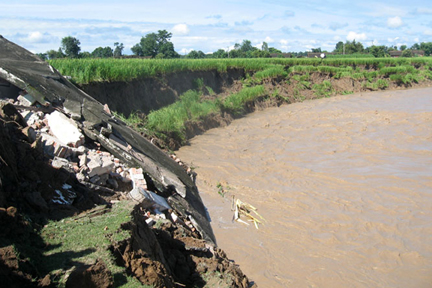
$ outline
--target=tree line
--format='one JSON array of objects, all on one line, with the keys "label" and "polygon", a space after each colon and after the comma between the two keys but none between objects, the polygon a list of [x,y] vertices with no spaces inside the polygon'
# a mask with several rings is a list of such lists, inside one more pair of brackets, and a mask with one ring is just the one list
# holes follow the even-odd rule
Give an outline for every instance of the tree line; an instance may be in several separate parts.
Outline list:
[{"label": "tree line", "polygon": [[[181,55],[175,51],[174,45],[170,40],[173,34],[165,30],[158,30],[158,33],[151,33],[147,34],[141,38],[139,43],[135,44],[131,49],[133,55],[138,57],[159,58],[188,58],[192,59],[213,58],[253,58],[286,57],[288,54],[291,57],[306,57],[309,51],[284,53],[280,50],[270,46],[264,41],[260,48],[253,46],[250,40],[243,40],[242,44],[236,43],[234,49],[228,50],[220,49],[212,53],[206,54],[202,51],[198,50],[193,50],[185,55]],[[432,55],[432,42],[428,42],[416,43],[409,48],[405,45],[401,45],[399,48],[395,46],[372,46],[365,48],[362,43],[354,40],[345,42],[339,41],[336,45],[333,51],[320,50],[322,48],[313,48],[311,52],[318,53],[326,53],[331,52],[335,54],[370,54],[376,57],[387,57],[391,51],[402,51],[402,57],[410,57],[414,56],[411,50],[423,50],[426,56]],[[108,47],[98,47],[91,52],[81,52],[80,42],[76,37],[68,36],[61,39],[61,47],[57,50],[50,50],[45,53],[37,54],[44,60],[60,58],[98,58],[123,57],[124,43],[114,42],[114,48]]]}]

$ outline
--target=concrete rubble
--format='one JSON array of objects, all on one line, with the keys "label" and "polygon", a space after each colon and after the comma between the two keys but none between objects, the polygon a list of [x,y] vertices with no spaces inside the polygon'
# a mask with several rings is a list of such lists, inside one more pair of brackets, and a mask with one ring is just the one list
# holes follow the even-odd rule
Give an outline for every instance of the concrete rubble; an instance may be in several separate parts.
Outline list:
[{"label": "concrete rubble", "polygon": [[[0,63],[0,80],[10,84],[11,89],[0,89],[0,100],[12,105],[20,112],[21,118],[18,123],[23,127],[23,131],[35,147],[41,147],[44,155],[55,169],[64,169],[73,174],[81,184],[96,191],[116,193],[141,203],[150,225],[160,218],[168,219],[198,231],[204,240],[213,244],[217,243],[193,178],[197,176],[184,165],[182,161],[174,156],[170,157],[112,115],[108,105],[103,105],[77,88],[50,66],[26,50],[8,41],[0,36]],[[60,205],[70,205],[76,200],[77,196],[72,187],[66,184],[60,189],[56,189],[51,201]],[[27,201],[37,203],[38,207],[47,207],[48,203],[38,194],[28,194]],[[11,60],[11,53],[16,59]],[[7,53],[9,57],[1,58]]]}]

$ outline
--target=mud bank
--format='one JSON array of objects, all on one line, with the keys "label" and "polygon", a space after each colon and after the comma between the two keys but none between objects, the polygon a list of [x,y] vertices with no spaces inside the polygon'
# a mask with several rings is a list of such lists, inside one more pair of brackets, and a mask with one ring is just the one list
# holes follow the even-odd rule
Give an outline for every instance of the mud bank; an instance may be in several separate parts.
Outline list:
[{"label": "mud bank", "polygon": [[131,112],[140,111],[146,114],[153,110],[157,110],[178,100],[180,95],[191,89],[197,89],[203,85],[211,88],[214,92],[218,94],[222,93],[236,81],[245,77],[245,72],[241,69],[230,69],[225,73],[221,73],[216,70],[208,71],[187,71],[165,75],[159,77],[139,79],[128,82],[94,82],[89,84],[81,85],[80,88],[90,95],[102,103],[108,103],[111,109],[123,114],[127,117]]},{"label": "mud bank", "polygon": [[[259,286],[270,287],[429,287],[432,280],[432,243],[430,238],[432,210],[431,146],[432,88],[365,93],[304,102],[256,112],[233,122],[228,127],[212,129],[190,141],[190,146],[182,147],[176,155],[195,166],[198,174],[197,181],[203,198],[209,209],[218,242]],[[255,206],[267,221],[259,230],[232,221],[231,195]],[[218,193],[218,184],[222,184],[227,192],[224,199]]]}]

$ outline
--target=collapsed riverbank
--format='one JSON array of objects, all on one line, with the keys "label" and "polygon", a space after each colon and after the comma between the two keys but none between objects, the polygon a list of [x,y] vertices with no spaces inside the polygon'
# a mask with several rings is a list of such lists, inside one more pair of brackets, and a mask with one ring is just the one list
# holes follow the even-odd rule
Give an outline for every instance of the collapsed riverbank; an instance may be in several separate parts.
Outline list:
[{"label": "collapsed riverbank", "polygon": [[74,86],[50,66],[28,51],[0,37],[0,151],[0,219],[3,228],[0,237],[0,281],[10,287],[137,287],[143,285],[154,287],[204,287],[211,284],[227,287],[248,287],[252,285],[240,269],[217,247],[210,223],[196,186],[187,171],[166,154],[111,114],[108,106],[100,103]]},{"label": "collapsed riverbank", "polygon": [[151,138],[162,147],[172,150],[176,150],[194,136],[214,127],[225,126],[233,120],[260,108],[300,102],[319,98],[363,92],[403,89],[431,86],[432,72],[429,58],[393,59],[370,59],[361,62],[341,60],[340,62],[315,60],[308,65],[301,65],[307,63],[264,63],[255,70],[241,66],[221,71],[215,70],[168,72],[152,77],[132,80],[128,82],[120,81],[99,81],[78,84],[83,89],[101,101],[112,101],[114,111],[118,111],[125,120],[142,129],[142,133]]}]

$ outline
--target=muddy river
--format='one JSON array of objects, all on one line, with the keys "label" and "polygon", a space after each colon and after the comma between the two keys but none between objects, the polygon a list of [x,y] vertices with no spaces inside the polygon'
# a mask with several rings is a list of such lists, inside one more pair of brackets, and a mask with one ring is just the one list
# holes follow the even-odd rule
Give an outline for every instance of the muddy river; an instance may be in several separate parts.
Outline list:
[{"label": "muddy river", "polygon": [[[213,129],[191,140],[191,146],[181,148],[176,154],[183,160],[194,166],[198,174],[197,183],[202,197],[211,215],[213,228],[219,245],[242,269],[245,274],[260,287],[432,287],[432,88],[357,94],[317,100],[258,111],[223,128]],[[258,229],[232,221],[231,200],[233,196],[256,207],[267,222]],[[217,186],[220,182],[226,197],[219,195]]]}]

